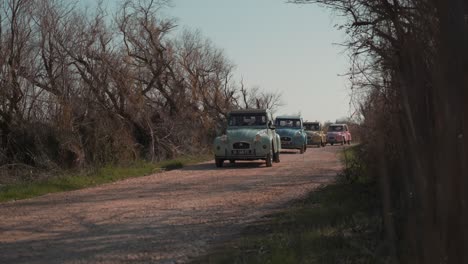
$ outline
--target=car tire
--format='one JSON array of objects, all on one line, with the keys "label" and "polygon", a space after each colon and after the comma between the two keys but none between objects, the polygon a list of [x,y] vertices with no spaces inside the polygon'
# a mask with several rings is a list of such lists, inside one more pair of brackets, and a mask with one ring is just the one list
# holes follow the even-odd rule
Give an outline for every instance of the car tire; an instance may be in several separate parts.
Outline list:
[{"label": "car tire", "polygon": [[271,163],[273,163],[272,158],[272,154],[270,153],[272,152],[268,153],[265,160],[266,166],[267,167],[272,167],[273,164]]},{"label": "car tire", "polygon": [[333,144],[335,143],[330,143],[331,146],[335,145]]},{"label": "car tire", "polygon": [[348,145],[351,145],[351,140],[348,140]]},{"label": "car tire", "polygon": [[279,163],[280,161],[280,152],[276,152],[274,155],[274,160],[272,160],[276,163]]},{"label": "car tire", "polygon": [[345,140],[343,139],[340,145],[344,145],[345,144]]},{"label": "car tire", "polygon": [[304,147],[303,147],[299,149],[300,154],[303,154],[305,152]]},{"label": "car tire", "polygon": [[235,164],[236,162],[236,160],[232,160],[234,159],[230,160],[231,165],[232,164]]},{"label": "car tire", "polygon": [[220,159],[216,158],[215,161],[216,167],[220,168],[223,167],[224,160],[222,159]]},{"label": "car tire", "polygon": [[273,146],[273,145],[272,143],[273,155],[273,162],[278,163],[280,162],[280,152],[278,151],[279,152],[274,152],[275,150]]}]

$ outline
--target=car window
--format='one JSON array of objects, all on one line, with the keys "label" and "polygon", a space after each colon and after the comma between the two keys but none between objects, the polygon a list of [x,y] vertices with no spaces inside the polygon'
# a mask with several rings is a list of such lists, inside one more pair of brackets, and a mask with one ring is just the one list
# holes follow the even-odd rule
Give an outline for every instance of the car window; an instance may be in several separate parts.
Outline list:
[{"label": "car window", "polygon": [[318,124],[305,124],[304,126],[306,130],[313,131],[319,131],[320,129],[320,125]]},{"label": "car window", "polygon": [[344,127],[342,126],[329,126],[328,131],[333,132],[339,132],[344,130]]},{"label": "car window", "polygon": [[280,128],[301,128],[301,120],[299,119],[277,119],[276,122],[276,126]]},{"label": "car window", "polygon": [[267,121],[267,116],[263,114],[257,115],[259,114],[237,114],[235,115],[231,115],[229,119],[229,126],[262,126],[266,125]]}]

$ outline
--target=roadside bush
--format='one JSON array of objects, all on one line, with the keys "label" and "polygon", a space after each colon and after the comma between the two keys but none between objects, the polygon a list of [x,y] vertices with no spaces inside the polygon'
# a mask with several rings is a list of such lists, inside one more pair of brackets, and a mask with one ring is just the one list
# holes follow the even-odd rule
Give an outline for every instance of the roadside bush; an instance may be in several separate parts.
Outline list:
[{"label": "roadside bush", "polygon": [[367,157],[366,144],[361,144],[345,149],[343,156],[345,166],[343,172],[339,175],[338,180],[349,183],[359,182],[363,183],[371,181],[375,181],[375,177],[369,175],[367,163],[368,158]]},{"label": "roadside bush", "polygon": [[273,108],[278,106],[279,96],[239,85],[233,79],[234,65],[223,52],[197,31],[185,31],[175,35],[175,21],[162,15],[161,11],[168,7],[169,1],[123,1],[112,15],[99,1],[91,13],[65,1],[30,1],[4,0],[0,9],[0,151],[0,170],[5,169],[5,174],[17,175],[11,171],[22,166],[31,170],[77,169],[108,164],[130,163],[142,159],[154,162],[196,152],[210,145],[218,129],[226,118],[227,112],[234,108]]}]

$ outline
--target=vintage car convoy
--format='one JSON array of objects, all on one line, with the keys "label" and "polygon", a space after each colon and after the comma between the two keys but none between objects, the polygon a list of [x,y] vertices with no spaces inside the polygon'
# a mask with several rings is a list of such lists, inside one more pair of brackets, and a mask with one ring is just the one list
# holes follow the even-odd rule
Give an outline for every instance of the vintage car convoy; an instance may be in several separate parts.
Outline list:
[{"label": "vintage car convoy", "polygon": [[307,148],[307,137],[304,131],[302,118],[299,116],[278,116],[275,121],[276,129],[276,133],[280,136],[281,142],[281,149],[298,149],[301,154],[305,152]]},{"label": "vintage car convoy", "polygon": [[347,125],[345,124],[332,124],[328,126],[327,137],[327,143],[334,145],[335,143],[339,143],[342,145],[348,143],[346,144],[351,144],[352,137]]},{"label": "vintage car convoy", "polygon": [[315,145],[319,147],[321,147],[325,146],[326,142],[326,135],[323,131],[320,122],[304,122],[304,128],[307,135],[307,144],[310,145]]},{"label": "vintage car convoy", "polygon": [[251,110],[236,110],[229,113],[228,118],[228,126],[225,134],[216,138],[214,141],[215,162],[217,167],[223,167],[224,161],[229,160],[232,164],[237,160],[265,160],[266,166],[271,167],[273,162],[280,162],[280,157],[281,145],[279,136],[276,134],[271,115],[267,110],[261,109]]}]

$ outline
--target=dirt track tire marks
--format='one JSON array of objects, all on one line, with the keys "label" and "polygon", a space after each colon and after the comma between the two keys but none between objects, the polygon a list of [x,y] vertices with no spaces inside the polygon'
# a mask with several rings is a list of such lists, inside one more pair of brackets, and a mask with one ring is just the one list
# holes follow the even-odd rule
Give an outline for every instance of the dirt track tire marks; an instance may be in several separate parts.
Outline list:
[{"label": "dirt track tire marks", "polygon": [[184,263],[191,257],[202,254],[218,241],[226,239],[236,234],[249,223],[258,219],[262,216],[273,212],[288,201],[299,198],[320,185],[331,182],[342,167],[337,154],[343,147],[334,147],[312,149],[304,154],[284,151],[281,155],[281,163],[276,163],[270,168],[265,167],[264,162],[238,162],[234,164],[227,164],[222,168],[216,168],[213,161],[192,166],[183,169],[132,179],[88,189],[44,196],[33,199],[0,204],[0,263]]}]

